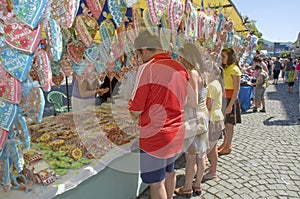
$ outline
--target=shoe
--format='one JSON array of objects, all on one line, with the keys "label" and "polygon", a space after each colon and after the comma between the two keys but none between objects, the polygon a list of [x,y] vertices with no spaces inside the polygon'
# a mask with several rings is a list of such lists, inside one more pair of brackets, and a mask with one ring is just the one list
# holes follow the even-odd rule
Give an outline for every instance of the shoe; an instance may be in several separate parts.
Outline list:
[{"label": "shoe", "polygon": [[192,186],[193,192],[196,194],[194,195],[200,196],[202,193],[202,187],[200,187]]},{"label": "shoe", "polygon": [[265,108],[262,109],[258,112],[262,112],[265,113],[266,112]]},{"label": "shoe", "polygon": [[257,112],[257,108],[255,108],[254,107],[253,112]]},{"label": "shoe", "polygon": [[217,153],[220,155],[227,155],[231,153],[232,149],[231,145],[226,148],[222,148],[224,149]]},{"label": "shoe", "polygon": [[205,181],[215,179],[213,178],[217,178],[217,175],[218,174],[209,172],[207,173],[203,176],[203,180]]},{"label": "shoe", "polygon": [[181,188],[176,188],[174,191],[175,194],[181,196],[190,198],[192,196],[193,190],[183,190],[183,187],[179,187]]}]

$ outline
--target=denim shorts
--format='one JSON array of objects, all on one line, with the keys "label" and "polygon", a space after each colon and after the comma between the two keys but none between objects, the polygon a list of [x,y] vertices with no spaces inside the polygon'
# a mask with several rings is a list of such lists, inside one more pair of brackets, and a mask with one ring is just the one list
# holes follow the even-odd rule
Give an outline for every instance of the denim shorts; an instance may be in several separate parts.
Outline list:
[{"label": "denim shorts", "polygon": [[147,184],[150,184],[162,181],[165,177],[166,176],[166,172],[173,172],[174,170],[176,155],[170,158],[164,159],[152,156],[144,151],[140,150],[140,161],[141,177],[143,182]]}]

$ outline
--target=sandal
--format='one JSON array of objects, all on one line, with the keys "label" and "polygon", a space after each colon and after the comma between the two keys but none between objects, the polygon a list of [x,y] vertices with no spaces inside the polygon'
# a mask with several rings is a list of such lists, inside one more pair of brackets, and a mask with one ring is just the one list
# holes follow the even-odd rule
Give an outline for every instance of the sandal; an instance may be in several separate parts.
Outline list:
[{"label": "sandal", "polygon": [[200,187],[192,186],[193,192],[196,194],[194,195],[200,196],[202,193],[202,187]]},{"label": "sandal", "polygon": [[228,147],[224,148],[220,151],[217,153],[220,155],[226,155],[230,154],[232,150],[232,146],[230,144]]},{"label": "sandal", "polygon": [[203,176],[203,180],[205,181],[215,179],[213,178],[217,178],[217,175],[218,174],[209,172],[207,173]]},{"label": "sandal", "polygon": [[33,190],[32,189],[32,188],[28,186],[26,177],[24,175],[20,174],[13,176],[12,179],[12,184],[11,188],[19,190],[24,191],[27,193]]},{"label": "sandal", "polygon": [[175,194],[181,196],[189,198],[192,196],[193,190],[183,190],[183,187],[179,187],[181,188],[176,188],[174,191]]}]

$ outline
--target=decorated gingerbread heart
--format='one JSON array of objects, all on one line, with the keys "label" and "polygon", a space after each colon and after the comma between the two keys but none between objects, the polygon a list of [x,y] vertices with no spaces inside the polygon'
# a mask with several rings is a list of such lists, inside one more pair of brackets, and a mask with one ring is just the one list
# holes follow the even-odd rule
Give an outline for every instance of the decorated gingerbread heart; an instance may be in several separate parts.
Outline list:
[{"label": "decorated gingerbread heart", "polygon": [[77,33],[79,38],[83,43],[86,47],[90,47],[93,43],[98,27],[98,23],[93,17],[86,15],[81,14],[83,15],[77,15],[76,20],[75,29]]},{"label": "decorated gingerbread heart", "polygon": [[54,61],[58,61],[61,59],[63,43],[61,31],[61,29],[59,25],[56,21],[51,18],[48,21],[46,27],[45,25],[46,34],[48,42],[47,52],[49,53],[49,58]]},{"label": "decorated gingerbread heart", "polygon": [[52,82],[52,73],[50,63],[47,52],[44,50],[41,49],[37,52],[36,57],[36,66],[40,83],[43,90],[47,92],[48,92],[51,90]]},{"label": "decorated gingerbread heart", "polygon": [[125,0],[108,0],[108,8],[117,27],[120,27],[121,25],[124,21],[125,14],[127,9],[127,7],[124,1]]},{"label": "decorated gingerbread heart", "polygon": [[3,20],[1,21],[6,22],[10,20],[13,16],[14,15],[12,11],[11,13],[11,11],[8,4],[6,0],[0,0],[0,21]]},{"label": "decorated gingerbread heart", "polygon": [[174,0],[170,0],[169,6],[168,8],[169,18],[170,28],[172,31],[176,31],[178,27],[181,22],[182,17],[184,13],[185,7],[185,5],[183,1]]},{"label": "decorated gingerbread heart", "polygon": [[21,82],[16,79],[11,75],[7,72],[5,71],[1,63],[0,64],[0,98],[3,99],[8,102],[15,104],[19,104],[21,101]]},{"label": "decorated gingerbread heart", "polygon": [[99,30],[101,37],[102,42],[107,52],[110,52],[112,44],[112,40],[115,35],[115,29],[113,24],[110,20],[106,20],[100,24]]},{"label": "decorated gingerbread heart", "polygon": [[51,7],[52,8],[51,13],[52,18],[56,21],[62,26],[60,27],[69,28],[72,26],[72,25],[76,16],[79,6],[80,0],[52,0]]},{"label": "decorated gingerbread heart", "polygon": [[61,85],[64,79],[64,76],[62,72],[60,72],[59,75],[52,74],[52,81],[55,86],[59,88]]},{"label": "decorated gingerbread heart", "polygon": [[84,46],[82,42],[75,40],[73,41],[67,45],[67,50],[68,54],[72,60],[76,63],[80,63],[84,55]]},{"label": "decorated gingerbread heart", "polygon": [[8,102],[3,101],[1,102],[0,111],[0,116],[1,114],[0,121],[0,128],[6,130],[6,131],[10,131],[17,116],[18,110],[18,106],[16,104],[12,104]]},{"label": "decorated gingerbread heart", "polygon": [[85,57],[89,62],[93,63],[95,62],[99,55],[99,49],[97,44],[95,43],[93,43],[92,46],[86,49],[85,50]]},{"label": "decorated gingerbread heart", "polygon": [[166,10],[167,6],[167,4],[165,0],[147,0],[148,9],[149,9],[150,18],[152,22],[152,24],[157,24],[162,16],[163,16]]},{"label": "decorated gingerbread heart", "polygon": [[18,50],[13,48],[5,48],[7,49],[3,49],[1,54],[2,56],[1,62],[5,70],[17,79],[22,82],[26,79],[30,70],[33,59],[33,54],[29,54]]},{"label": "decorated gingerbread heart", "polygon": [[65,53],[60,62],[60,65],[62,69],[66,76],[66,77],[70,77],[71,75],[72,65],[73,65],[72,61],[68,55],[68,54]]},{"label": "decorated gingerbread heart", "polygon": [[14,1],[14,12],[17,17],[31,28],[34,29],[36,28],[38,24],[46,6],[47,0],[28,0],[24,1]]},{"label": "decorated gingerbread heart", "polygon": [[74,70],[72,71],[79,75],[83,75],[82,74],[85,70],[86,67],[88,63],[87,61],[83,59],[83,60],[80,61],[82,62],[74,64],[72,69]]},{"label": "decorated gingerbread heart", "polygon": [[4,28],[5,35],[6,41],[12,47],[25,52],[29,53],[33,53],[37,47],[39,43],[41,35],[42,29],[42,25],[40,22],[37,27],[33,30],[23,23],[16,19],[14,22],[6,24]]},{"label": "decorated gingerbread heart", "polygon": [[87,5],[91,12],[93,16],[97,21],[100,16],[105,4],[106,0],[86,0]]}]

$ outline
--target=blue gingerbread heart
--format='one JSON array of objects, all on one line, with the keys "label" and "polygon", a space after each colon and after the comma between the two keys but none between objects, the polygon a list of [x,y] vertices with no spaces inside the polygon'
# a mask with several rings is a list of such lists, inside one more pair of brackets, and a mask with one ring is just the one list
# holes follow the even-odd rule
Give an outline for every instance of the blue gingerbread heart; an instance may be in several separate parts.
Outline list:
[{"label": "blue gingerbread heart", "polygon": [[7,48],[3,50],[2,49],[1,57],[2,55],[1,60],[2,64],[6,71],[17,79],[22,82],[27,79],[29,71],[30,71],[33,60],[33,54],[29,54],[18,50],[13,48]]},{"label": "blue gingerbread heart", "polygon": [[24,1],[14,1],[14,12],[17,17],[26,24],[33,29],[36,28],[43,13],[46,6],[47,0],[28,0]]},{"label": "blue gingerbread heart", "polygon": [[4,129],[5,130],[10,131],[15,121],[18,111],[18,106],[14,104],[9,103],[4,101],[1,101],[0,104],[0,128]]},{"label": "blue gingerbread heart", "polygon": [[99,56],[99,52],[98,45],[95,43],[93,43],[92,46],[86,49],[85,50],[85,57],[89,62],[94,63],[98,57]]}]

